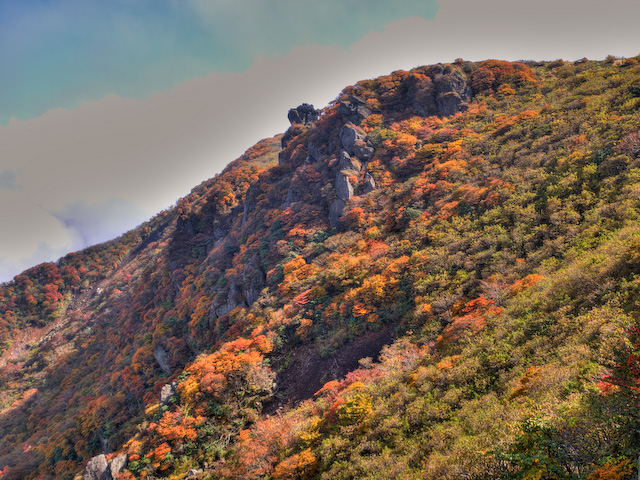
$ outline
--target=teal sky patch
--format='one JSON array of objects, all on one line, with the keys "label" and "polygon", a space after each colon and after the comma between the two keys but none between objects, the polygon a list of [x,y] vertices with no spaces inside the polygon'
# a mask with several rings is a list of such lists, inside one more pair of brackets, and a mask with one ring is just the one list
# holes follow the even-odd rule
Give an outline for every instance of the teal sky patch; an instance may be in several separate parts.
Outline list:
[{"label": "teal sky patch", "polygon": [[214,72],[239,72],[248,69],[256,58],[283,55],[295,47],[312,44],[331,45],[345,48],[372,31],[379,31],[390,22],[409,17],[433,18],[438,8],[436,0],[326,0],[320,1],[284,0],[112,0],[0,0],[0,125],[6,125],[12,116],[24,121],[59,107],[72,109],[87,101],[97,100],[109,94],[142,99],[155,91],[165,90],[192,78],[205,76]]}]

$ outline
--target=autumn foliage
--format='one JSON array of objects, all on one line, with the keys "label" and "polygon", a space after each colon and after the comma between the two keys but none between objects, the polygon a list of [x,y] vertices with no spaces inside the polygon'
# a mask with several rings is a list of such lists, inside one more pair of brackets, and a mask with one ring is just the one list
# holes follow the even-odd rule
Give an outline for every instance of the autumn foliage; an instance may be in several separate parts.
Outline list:
[{"label": "autumn foliage", "polygon": [[[2,479],[73,479],[94,454],[128,455],[121,479],[186,478],[190,469],[203,478],[252,479],[372,478],[554,478],[623,479],[636,476],[639,361],[640,233],[638,226],[638,62],[616,62],[464,62],[399,71],[347,87],[312,125],[295,124],[284,134],[262,141],[154,219],[115,240],[33,268],[0,287],[0,463]],[[354,195],[337,203],[336,176],[343,171]],[[358,141],[345,146],[343,126],[357,123]],[[329,219],[335,206],[344,207],[337,222]],[[441,115],[442,105],[457,109],[454,115]],[[342,150],[353,151],[346,169]]]}]

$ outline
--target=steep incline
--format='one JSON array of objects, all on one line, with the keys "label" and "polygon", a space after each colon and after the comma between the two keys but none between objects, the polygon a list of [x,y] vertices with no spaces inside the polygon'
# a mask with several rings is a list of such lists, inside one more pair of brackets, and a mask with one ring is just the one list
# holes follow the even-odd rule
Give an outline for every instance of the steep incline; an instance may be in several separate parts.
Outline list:
[{"label": "steep incline", "polygon": [[510,63],[494,60],[423,67],[361,82],[348,88],[322,111],[305,104],[288,112],[292,126],[281,136],[259,142],[217,176],[201,184],[173,208],[117,240],[32,269],[0,288],[0,467],[8,466],[2,478],[73,478],[86,466],[85,478],[98,478],[107,466],[123,478],[407,478],[586,478],[628,478],[639,443],[635,362],[626,351],[627,331],[638,316],[640,257],[640,86],[638,58],[601,62]]}]

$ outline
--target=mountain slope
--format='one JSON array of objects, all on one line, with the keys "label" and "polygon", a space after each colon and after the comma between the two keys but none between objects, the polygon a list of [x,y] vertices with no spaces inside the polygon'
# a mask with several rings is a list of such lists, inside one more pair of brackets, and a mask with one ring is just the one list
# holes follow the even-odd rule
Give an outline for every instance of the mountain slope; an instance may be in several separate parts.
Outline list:
[{"label": "mountain slope", "polygon": [[[636,58],[600,62],[509,63],[495,60],[430,66],[357,83],[320,112],[305,104],[289,112],[292,127],[283,135],[260,142],[217,176],[197,187],[175,207],[119,239],[29,270],[0,291],[1,367],[0,466],[8,465],[2,478],[73,478],[92,456],[107,452],[106,461],[126,453],[126,466],[119,478],[184,478],[192,468],[211,478],[566,478],[628,478],[639,446],[634,361],[627,332],[637,321],[639,250],[640,66]],[[96,457],[86,472],[105,460]]]}]

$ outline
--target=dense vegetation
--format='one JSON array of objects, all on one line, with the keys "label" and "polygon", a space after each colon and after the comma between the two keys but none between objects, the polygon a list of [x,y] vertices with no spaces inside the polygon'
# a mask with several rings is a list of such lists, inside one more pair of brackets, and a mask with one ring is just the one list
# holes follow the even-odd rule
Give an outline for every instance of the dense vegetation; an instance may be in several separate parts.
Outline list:
[{"label": "dense vegetation", "polygon": [[128,462],[117,478],[184,478],[190,469],[201,478],[249,479],[376,478],[629,479],[636,475],[640,443],[640,222],[640,58],[514,64],[495,60],[423,67],[361,82],[347,89],[312,122],[294,123],[284,135],[258,143],[216,177],[201,184],[173,208],[119,239],[28,270],[0,288],[0,464],[1,479],[73,479],[94,455],[107,452],[107,460],[126,452]]}]

